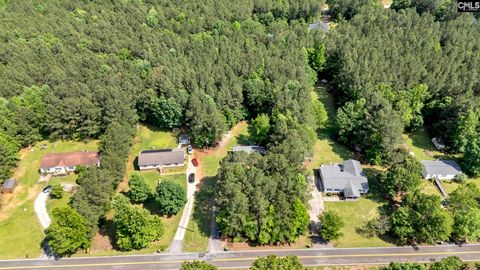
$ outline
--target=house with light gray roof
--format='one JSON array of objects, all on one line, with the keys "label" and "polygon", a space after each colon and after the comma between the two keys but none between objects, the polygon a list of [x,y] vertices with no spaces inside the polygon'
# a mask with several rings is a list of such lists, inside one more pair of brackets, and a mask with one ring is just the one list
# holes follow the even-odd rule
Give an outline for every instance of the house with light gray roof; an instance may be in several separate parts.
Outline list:
[{"label": "house with light gray roof", "polygon": [[460,166],[453,160],[421,160],[422,168],[422,174],[425,179],[429,179],[450,180],[454,179],[463,173]]},{"label": "house with light gray roof", "polygon": [[260,154],[263,155],[266,153],[266,149],[264,147],[256,145],[242,146],[238,145],[233,147],[232,152],[245,152],[249,154],[254,153],[256,153],[255,152]]},{"label": "house with light gray roof", "polygon": [[356,200],[360,198],[362,194],[368,193],[369,189],[367,178],[361,166],[359,161],[350,159],[351,160],[346,160],[342,163],[330,164],[324,164],[320,166],[320,175],[323,191],[327,194],[341,194],[347,200]]}]

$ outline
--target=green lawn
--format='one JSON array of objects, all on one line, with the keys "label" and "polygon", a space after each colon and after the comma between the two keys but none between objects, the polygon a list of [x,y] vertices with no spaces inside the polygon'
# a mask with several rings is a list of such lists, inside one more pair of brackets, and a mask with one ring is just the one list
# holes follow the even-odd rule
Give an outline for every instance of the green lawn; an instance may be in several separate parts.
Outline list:
[{"label": "green lawn", "polygon": [[[30,148],[21,150],[22,158],[14,172],[13,177],[19,181],[19,185],[14,194],[3,207],[0,213],[0,238],[3,242],[0,246],[0,258],[4,259],[21,258],[29,257],[32,258],[38,257],[41,253],[40,243],[44,235],[39,223],[33,210],[33,203],[36,196],[47,183],[38,183],[39,176],[38,172],[41,160],[45,154],[59,152],[68,152],[84,150],[97,150],[97,141],[86,142],[63,141],[50,142],[43,141]],[[46,143],[48,149],[42,150],[39,146]],[[54,178],[52,182],[60,181]]]},{"label": "green lawn", "polygon": [[352,157],[352,153],[347,148],[332,140],[329,135],[333,133],[333,128],[336,112],[332,95],[327,91],[325,87],[319,86],[312,94],[312,98],[318,98],[324,105],[328,115],[328,121],[325,128],[319,132],[315,143],[313,147],[313,159],[308,169],[317,169],[321,164],[336,163]]},{"label": "green lawn", "polygon": [[47,202],[47,210],[50,216],[52,215],[52,213],[53,209],[65,206],[69,203],[70,200],[73,195],[69,193],[65,192],[63,193],[63,197],[59,199],[55,199],[49,198]]},{"label": "green lawn", "polygon": [[429,135],[423,128],[415,132],[403,135],[403,138],[408,149],[415,154],[416,157],[420,160],[434,160],[445,156],[444,153],[437,151],[433,144]]},{"label": "green lawn", "polygon": [[188,225],[188,229],[186,232],[184,240],[184,251],[189,252],[207,251],[208,239],[210,235],[210,228],[212,208],[212,202],[215,186],[215,181],[214,177],[206,177],[203,181],[203,186],[195,195],[196,200],[191,218]]},{"label": "green lawn", "polygon": [[386,241],[378,237],[368,237],[361,232],[363,226],[369,221],[379,216],[379,208],[383,205],[367,198],[362,198],[357,201],[347,201],[325,202],[325,209],[333,211],[340,215],[345,225],[342,230],[343,236],[339,240],[334,242],[337,247],[374,247],[393,246],[394,244]]}]

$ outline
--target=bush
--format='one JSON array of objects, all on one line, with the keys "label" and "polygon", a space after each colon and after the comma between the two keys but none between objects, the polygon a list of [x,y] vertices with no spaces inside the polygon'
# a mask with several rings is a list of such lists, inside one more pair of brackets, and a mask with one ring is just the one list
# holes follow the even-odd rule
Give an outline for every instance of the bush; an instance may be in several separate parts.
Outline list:
[{"label": "bush", "polygon": [[63,197],[63,188],[61,184],[54,184],[52,187],[51,193],[50,194],[50,198],[55,199],[59,199]]},{"label": "bush", "polygon": [[143,202],[148,199],[151,194],[151,190],[145,182],[144,178],[142,176],[138,175],[132,175],[132,176],[129,181],[129,183],[130,189],[128,193],[128,197],[134,202]]},{"label": "bush", "polygon": [[320,230],[320,234],[323,239],[327,241],[335,240],[339,239],[339,238],[344,235],[340,232],[341,229],[344,225],[344,223],[339,215],[331,211],[326,211],[319,217],[321,226]]},{"label": "bush", "polygon": [[454,180],[454,181],[458,183],[462,183],[466,181],[468,177],[467,176],[467,175],[462,173],[462,174],[457,175]]}]

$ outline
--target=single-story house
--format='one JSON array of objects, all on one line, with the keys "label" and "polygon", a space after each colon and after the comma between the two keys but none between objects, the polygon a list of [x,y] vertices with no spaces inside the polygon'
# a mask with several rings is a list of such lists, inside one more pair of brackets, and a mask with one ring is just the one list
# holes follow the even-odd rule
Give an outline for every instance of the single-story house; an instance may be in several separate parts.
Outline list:
[{"label": "single-story house", "polygon": [[0,191],[3,193],[13,193],[14,190],[17,185],[17,183],[15,179],[6,179],[2,184],[0,187]]},{"label": "single-story house", "polygon": [[163,168],[184,166],[185,158],[186,158],[184,149],[179,148],[172,149],[142,150],[138,156],[138,166],[141,171],[146,170],[158,170]]},{"label": "single-story house", "polygon": [[358,200],[362,194],[368,193],[369,189],[368,181],[359,161],[350,159],[340,163],[325,165],[320,165],[320,175],[323,191],[327,194],[342,194],[345,200]]},{"label": "single-story house", "polygon": [[454,179],[459,175],[463,174],[460,166],[453,160],[424,160],[421,161],[422,167],[422,174],[425,179],[431,179],[433,178],[441,180],[450,180]]},{"label": "single-story house", "polygon": [[100,166],[100,156],[98,152],[84,151],[79,152],[57,153],[53,153],[45,155],[41,163],[40,168],[40,173],[45,175],[46,174],[52,174],[53,176],[66,175],[70,173],[74,172],[77,166]]},{"label": "single-story house", "polygon": [[263,155],[266,153],[266,149],[264,147],[255,145],[245,146],[238,146],[238,145],[233,147],[232,152],[245,152],[249,154],[256,152],[262,155]]}]

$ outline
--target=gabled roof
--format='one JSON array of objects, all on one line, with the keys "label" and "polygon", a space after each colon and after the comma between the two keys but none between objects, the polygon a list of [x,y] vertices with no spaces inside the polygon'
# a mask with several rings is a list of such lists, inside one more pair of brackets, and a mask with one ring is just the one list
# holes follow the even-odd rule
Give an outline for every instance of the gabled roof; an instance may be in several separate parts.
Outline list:
[{"label": "gabled roof", "polygon": [[455,175],[462,174],[462,171],[460,166],[453,160],[424,160],[422,161],[421,162],[423,167],[427,175]]},{"label": "gabled roof", "polygon": [[352,194],[358,194],[360,189],[365,190],[369,189],[368,185],[368,181],[363,171],[359,162],[355,160],[347,160],[342,163],[333,164],[327,165],[321,165],[320,172],[324,189],[340,189]]},{"label": "gabled roof", "polygon": [[262,154],[262,155],[266,153],[266,149],[264,147],[255,145],[245,146],[240,146],[236,145],[238,146],[234,146],[232,150],[234,152],[243,152],[252,153],[256,152]]},{"label": "gabled roof", "polygon": [[154,166],[183,163],[185,159],[185,153],[183,149],[179,148],[175,148],[173,149],[169,149],[147,150],[141,151],[138,157],[138,166]]},{"label": "gabled roof", "polygon": [[351,197],[349,198],[356,197],[360,197],[360,194],[358,190],[352,182],[353,181],[349,180],[347,185],[344,190],[344,192],[343,192],[345,197]]},{"label": "gabled roof", "polygon": [[81,151],[81,152],[56,153],[46,154],[41,162],[40,169],[46,169],[56,167],[63,167],[86,166],[93,166],[97,165],[100,159],[98,152]]}]

